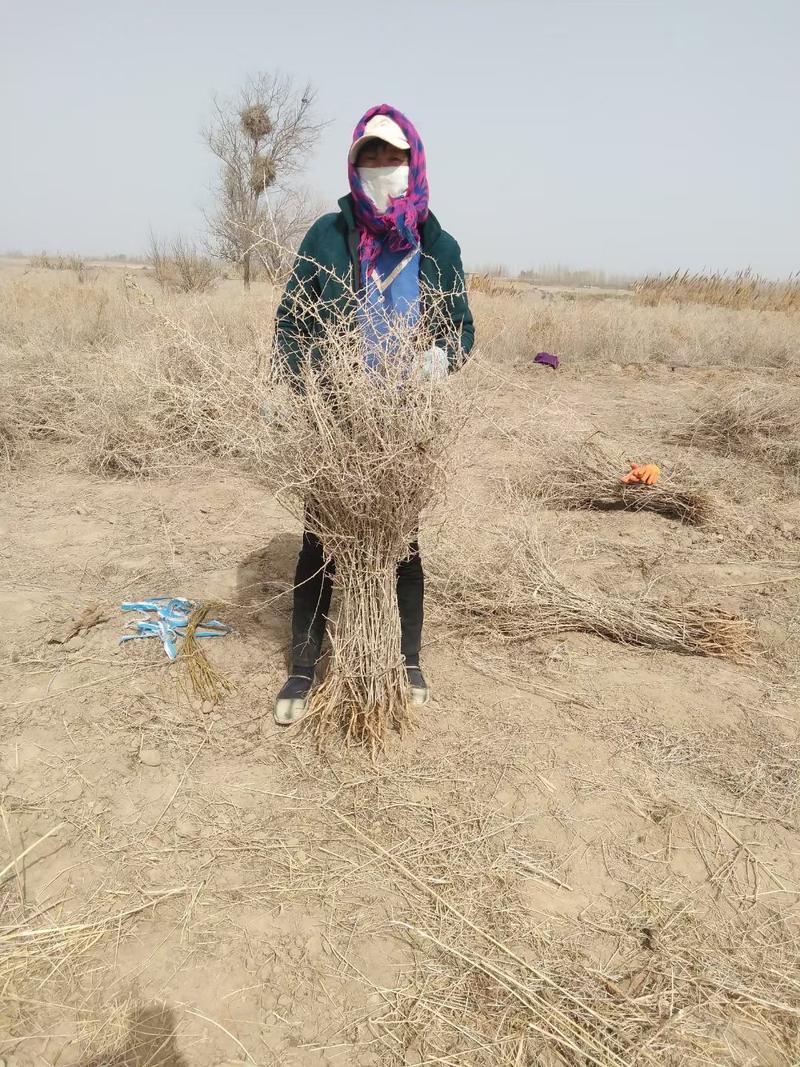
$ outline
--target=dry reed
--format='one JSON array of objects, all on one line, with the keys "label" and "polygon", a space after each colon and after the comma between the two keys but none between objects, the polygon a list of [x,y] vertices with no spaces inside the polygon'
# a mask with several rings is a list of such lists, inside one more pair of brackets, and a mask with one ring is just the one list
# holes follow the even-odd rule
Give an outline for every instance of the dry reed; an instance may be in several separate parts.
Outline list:
[{"label": "dry reed", "polygon": [[75,254],[65,255],[52,255],[43,250],[41,253],[31,256],[29,262],[32,268],[61,271],[71,270],[80,276],[84,275],[87,268],[87,262],[80,256]]},{"label": "dry reed", "polygon": [[[501,310],[493,301],[478,292],[475,311],[485,320],[498,313],[503,333],[498,332],[504,358],[517,347],[532,356],[540,349],[560,354],[566,368],[577,361],[592,361],[615,373],[619,371],[610,366],[642,363],[681,366],[757,366],[786,367],[800,363],[800,334],[793,327],[793,320],[782,313],[731,309],[698,305],[688,306],[669,303],[647,308],[627,298],[604,300],[587,298],[570,302],[558,296],[546,301],[526,298],[505,302]],[[507,342],[516,335],[519,344]]]},{"label": "dry reed", "polygon": [[764,311],[797,312],[800,308],[800,275],[777,281],[763,278],[749,269],[730,275],[722,273],[705,274],[679,270],[668,276],[647,276],[633,285],[637,300],[648,306],[654,306],[665,302],[706,304],[733,309],[752,309]]},{"label": "dry reed", "polygon": [[522,289],[510,282],[504,277],[487,273],[473,273],[468,276],[467,282],[469,293],[482,293],[489,296],[501,296],[516,297],[520,295]]}]

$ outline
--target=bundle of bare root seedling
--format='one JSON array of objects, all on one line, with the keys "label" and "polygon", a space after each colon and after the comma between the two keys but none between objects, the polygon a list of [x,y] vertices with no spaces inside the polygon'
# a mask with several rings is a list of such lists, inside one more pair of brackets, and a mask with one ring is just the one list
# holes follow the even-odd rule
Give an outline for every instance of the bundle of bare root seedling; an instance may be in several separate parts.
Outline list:
[{"label": "bundle of bare root seedling", "polygon": [[623,484],[620,477],[627,472],[626,464],[620,459],[615,460],[598,442],[588,441],[569,451],[563,448],[538,452],[539,465],[526,470],[513,481],[513,488],[548,505],[575,510],[580,509],[650,511],[692,525],[704,525],[713,520],[716,511],[712,495],[701,486],[694,484],[685,472],[678,471],[668,472],[657,485]]},{"label": "bundle of bare root seedling", "polygon": [[[433,561],[432,577],[437,601],[452,621],[461,617],[463,631],[471,636],[518,641],[571,632],[589,632],[616,642],[688,654],[744,659],[752,643],[752,627],[748,622],[712,607],[697,605],[675,605],[642,597],[608,593],[565,580],[552,564],[542,531],[530,522],[517,529],[505,529],[497,532],[497,542],[490,551],[461,542],[442,547]],[[502,561],[502,566],[489,570],[490,560]]]},{"label": "bundle of bare root seedling", "polygon": [[[338,617],[330,629],[331,653],[326,676],[312,695],[306,720],[321,741],[339,731],[348,740],[379,748],[390,728],[401,728],[410,718],[396,594],[396,568],[417,536],[421,513],[443,489],[449,452],[464,418],[464,402],[447,380],[433,380],[424,373],[424,352],[432,345],[428,330],[395,322],[383,342],[384,356],[372,366],[359,325],[345,318],[325,319],[311,300],[302,311],[316,326],[313,351],[306,351],[298,376],[290,374],[280,361],[270,402],[272,420],[267,429],[265,464],[276,495],[321,540],[327,560],[333,561],[339,598]],[[426,294],[425,302],[430,312],[443,295]]]}]

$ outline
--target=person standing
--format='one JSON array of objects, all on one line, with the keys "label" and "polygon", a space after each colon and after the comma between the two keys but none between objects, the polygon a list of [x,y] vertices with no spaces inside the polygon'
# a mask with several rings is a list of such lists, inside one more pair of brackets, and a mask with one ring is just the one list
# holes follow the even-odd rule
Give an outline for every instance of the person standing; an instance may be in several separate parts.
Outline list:
[{"label": "person standing", "polygon": [[[474,324],[468,304],[459,245],[429,210],[427,173],[423,143],[411,122],[396,109],[384,103],[367,111],[355,128],[348,154],[349,194],[338,201],[340,211],[324,215],[313,224],[303,240],[277,312],[276,343],[278,358],[289,373],[298,377],[306,358],[318,365],[323,358],[315,342],[330,318],[355,316],[364,337],[367,367],[377,366],[395,315],[412,327],[423,320],[435,343],[424,353],[424,372],[437,378],[460,367],[474,344]],[[292,628],[292,662],[290,674],[277,696],[273,715],[279,725],[290,725],[305,713],[323,643],[331,598],[334,561],[326,560],[320,539],[305,530],[295,576]],[[401,627],[401,645],[412,703],[423,707],[431,695],[420,662],[424,611],[424,574],[417,540],[397,569],[397,598]],[[436,293],[434,302],[426,301],[427,293]],[[311,301],[313,314],[303,313]]]}]

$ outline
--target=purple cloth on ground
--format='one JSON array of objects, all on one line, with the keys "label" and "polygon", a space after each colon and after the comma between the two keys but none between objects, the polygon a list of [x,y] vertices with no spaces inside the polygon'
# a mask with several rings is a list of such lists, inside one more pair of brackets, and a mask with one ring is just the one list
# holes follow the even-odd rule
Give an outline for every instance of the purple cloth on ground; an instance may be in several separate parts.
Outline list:
[{"label": "purple cloth on ground", "polygon": [[558,356],[547,352],[539,352],[535,357],[534,362],[551,367],[553,369],[557,369],[559,365],[560,361]]}]

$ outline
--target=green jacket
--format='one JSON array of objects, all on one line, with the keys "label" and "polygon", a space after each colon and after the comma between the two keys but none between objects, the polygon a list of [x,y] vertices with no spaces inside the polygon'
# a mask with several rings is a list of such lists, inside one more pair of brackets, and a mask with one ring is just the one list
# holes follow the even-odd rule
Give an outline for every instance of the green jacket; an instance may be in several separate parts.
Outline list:
[{"label": "green jacket", "polygon": [[[321,354],[314,340],[323,332],[321,321],[357,313],[356,294],[361,288],[361,272],[358,257],[358,233],[353,214],[352,199],[349,194],[339,201],[340,212],[325,214],[313,224],[304,238],[277,312],[276,337],[278,354],[292,373],[297,375],[304,357],[310,353],[312,360],[319,362]],[[421,249],[420,274],[423,320],[426,315],[424,293],[426,289],[442,291],[443,299],[435,301],[438,322],[428,322],[434,337],[440,327],[440,344],[447,349],[451,370],[460,366],[472,348],[474,340],[473,318],[468,305],[460,249],[454,238],[443,230],[433,214],[420,227]],[[303,307],[314,307],[313,314],[304,313]],[[460,347],[451,342],[454,337],[460,337]]]}]

